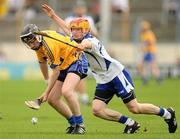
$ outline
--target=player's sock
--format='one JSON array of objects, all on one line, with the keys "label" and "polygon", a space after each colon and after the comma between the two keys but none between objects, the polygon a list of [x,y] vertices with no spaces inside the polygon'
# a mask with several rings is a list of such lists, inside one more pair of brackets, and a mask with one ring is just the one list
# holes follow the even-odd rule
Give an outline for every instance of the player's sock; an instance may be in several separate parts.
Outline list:
[{"label": "player's sock", "polygon": [[75,126],[76,125],[75,116],[72,116],[68,119],[67,119],[69,123],[71,126]]},{"label": "player's sock", "polygon": [[76,124],[82,126],[84,126],[83,122],[83,118],[81,114],[80,116],[74,116]]},{"label": "player's sock", "polygon": [[171,113],[168,111],[166,111],[168,110],[164,108],[160,108],[159,116],[160,116],[166,119],[170,119],[171,117]]},{"label": "player's sock", "polygon": [[133,125],[135,121],[130,118],[127,117],[122,115],[119,120],[120,123],[131,126],[132,125]]}]

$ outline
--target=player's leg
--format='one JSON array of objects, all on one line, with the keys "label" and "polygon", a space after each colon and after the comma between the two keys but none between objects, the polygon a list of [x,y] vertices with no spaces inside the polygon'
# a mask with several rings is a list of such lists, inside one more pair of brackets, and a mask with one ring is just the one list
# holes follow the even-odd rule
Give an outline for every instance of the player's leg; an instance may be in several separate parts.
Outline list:
[{"label": "player's leg", "polygon": [[121,114],[118,112],[113,110],[106,107],[106,103],[98,99],[94,99],[92,105],[93,114],[98,117],[103,119],[111,121],[115,121],[118,122],[120,117],[121,117]]},{"label": "player's leg", "polygon": [[135,114],[146,114],[157,115],[163,117],[167,123],[169,127],[169,131],[170,133],[174,133],[176,131],[177,125],[175,114],[175,111],[171,108],[166,109],[164,108],[159,107],[149,103],[138,103],[136,98],[130,101],[131,102],[126,103],[126,105],[129,111]]},{"label": "player's leg", "polygon": [[76,127],[74,131],[72,132],[75,134],[83,134],[85,133],[85,129],[83,121],[83,118],[81,114],[79,102],[75,94],[75,89],[80,81],[80,80],[85,78],[87,75],[88,68],[88,64],[87,59],[83,53],[80,58],[68,68],[67,72],[66,72],[67,74],[65,78],[64,83],[62,89],[62,93],[66,100],[74,116],[76,124]]},{"label": "player's leg", "polygon": [[80,78],[77,74],[73,73],[68,73],[64,82],[62,89],[62,93],[66,100],[74,116],[76,124],[76,128],[75,131],[72,132],[75,134],[84,134],[85,132],[85,128],[84,126],[82,114],[81,114],[79,102],[76,96],[74,91],[76,87],[80,80]]},{"label": "player's leg", "polygon": [[162,82],[162,77],[161,76],[160,69],[159,69],[157,64],[155,60],[156,59],[153,59],[150,64],[150,67],[153,75],[156,79],[157,82],[160,83]]},{"label": "player's leg", "polygon": [[78,93],[79,98],[82,103],[82,104],[87,105],[89,105],[90,104],[89,99],[89,97],[87,93],[86,85],[86,81],[84,80],[85,79],[81,80],[79,84],[78,84],[76,88],[76,92]]},{"label": "player's leg", "polygon": [[[152,104],[146,103],[138,103],[136,98],[130,101],[131,102],[125,103],[125,104],[130,112],[134,113],[135,114],[149,114],[158,115],[160,111],[160,108]],[[133,94],[133,91],[132,92]]]},{"label": "player's leg", "polygon": [[62,95],[61,93],[61,89],[63,84],[63,82],[57,80],[54,86],[50,92],[48,96],[47,101],[56,111],[65,117],[68,118],[71,116],[72,116],[72,114],[68,106],[60,99]]},{"label": "player's leg", "polygon": [[169,127],[169,131],[170,133],[174,133],[176,131],[177,125],[176,119],[175,116],[175,111],[171,108],[166,109],[164,108],[160,108],[152,104],[148,103],[138,103],[136,97],[135,99],[135,95],[133,91],[134,90],[132,81],[131,77],[127,71],[125,70],[123,70],[122,74],[118,76],[119,81],[121,82],[118,88],[119,92],[118,90],[117,96],[120,96],[123,100],[123,101],[129,110],[131,112],[135,114],[149,114],[158,115],[164,118],[167,123]]},{"label": "player's leg", "polygon": [[67,104],[65,103],[64,102],[61,98],[62,97],[61,90],[63,83],[64,82],[62,82],[58,80],[57,80],[49,95],[48,96],[47,101],[49,104],[51,106],[60,114],[68,120],[68,123],[71,125],[66,129],[66,133],[69,134],[71,134],[74,130],[76,125],[74,124],[76,124],[75,121],[74,116],[73,116],[71,111]]},{"label": "player's leg", "polygon": [[99,84],[96,86],[96,90],[95,95],[92,106],[93,112],[94,115],[98,117],[106,120],[118,122],[126,125],[126,127],[124,131],[124,133],[135,133],[138,129],[140,126],[137,122],[126,116],[121,114],[118,112],[114,110],[110,109],[106,107],[108,103],[112,98],[114,94],[115,91],[113,83],[114,83],[116,79],[113,79],[110,83],[104,84]]},{"label": "player's leg", "polygon": [[79,82],[80,81],[80,77],[77,75],[73,73],[68,73],[65,80],[63,85],[62,90],[63,95],[67,101],[69,106],[71,109],[73,113],[73,114],[78,115],[80,115],[80,108],[79,103],[76,97],[74,92],[75,88]]},{"label": "player's leg", "polygon": [[144,54],[143,63],[143,74],[142,75],[143,85],[147,85],[149,81],[151,76],[150,77],[151,73],[150,63],[152,59],[152,57],[150,53],[146,53]]}]

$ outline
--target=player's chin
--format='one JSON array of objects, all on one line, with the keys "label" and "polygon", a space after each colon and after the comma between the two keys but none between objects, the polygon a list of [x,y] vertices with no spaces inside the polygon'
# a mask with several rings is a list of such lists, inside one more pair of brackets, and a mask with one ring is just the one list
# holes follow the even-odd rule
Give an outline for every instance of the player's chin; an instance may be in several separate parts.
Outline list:
[{"label": "player's chin", "polygon": [[75,38],[73,39],[81,40],[83,37],[83,35],[79,34],[80,35],[76,35],[72,36]]},{"label": "player's chin", "polygon": [[40,45],[36,45],[36,46],[30,48],[33,50],[39,50],[41,46]]}]

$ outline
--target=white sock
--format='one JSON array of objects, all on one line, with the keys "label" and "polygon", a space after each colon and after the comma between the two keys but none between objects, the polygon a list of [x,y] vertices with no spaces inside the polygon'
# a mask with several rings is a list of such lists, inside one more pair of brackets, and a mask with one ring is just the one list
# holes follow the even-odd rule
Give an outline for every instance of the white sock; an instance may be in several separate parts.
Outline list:
[{"label": "white sock", "polygon": [[134,124],[136,122],[130,118],[128,118],[126,122],[123,124],[130,126]]},{"label": "white sock", "polygon": [[168,110],[167,112],[167,109],[164,109],[164,115],[161,117],[164,117],[166,119],[170,119],[171,118],[171,114]]}]

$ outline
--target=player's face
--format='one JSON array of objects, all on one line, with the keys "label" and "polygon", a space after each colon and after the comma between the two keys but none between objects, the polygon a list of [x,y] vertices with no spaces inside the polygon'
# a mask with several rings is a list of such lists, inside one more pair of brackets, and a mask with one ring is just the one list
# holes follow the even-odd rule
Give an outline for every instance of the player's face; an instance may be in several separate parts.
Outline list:
[{"label": "player's face", "polygon": [[35,50],[39,49],[40,45],[39,36],[35,36],[34,38],[30,40],[26,43],[30,48],[30,49]]},{"label": "player's face", "polygon": [[34,50],[38,49],[40,45],[40,42],[36,39],[31,42],[29,42],[27,43],[30,48]]},{"label": "player's face", "polygon": [[73,38],[76,39],[82,39],[84,37],[83,34],[82,28],[72,28],[71,30]]}]

